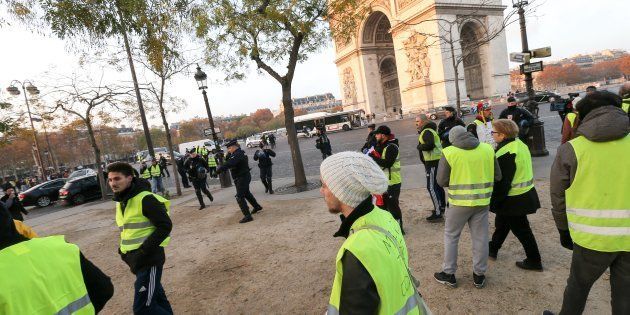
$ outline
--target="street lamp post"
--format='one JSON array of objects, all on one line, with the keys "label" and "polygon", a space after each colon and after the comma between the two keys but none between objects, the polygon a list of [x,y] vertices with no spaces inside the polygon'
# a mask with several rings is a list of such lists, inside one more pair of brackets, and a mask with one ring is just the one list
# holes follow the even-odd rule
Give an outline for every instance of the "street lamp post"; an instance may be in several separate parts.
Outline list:
[{"label": "street lamp post", "polygon": [[21,93],[19,89],[15,84],[17,84],[22,87],[23,92],[28,114],[33,136],[36,152],[36,157],[38,165],[38,169],[40,177],[43,181],[46,181],[46,177],[43,166],[39,143],[38,140],[36,130],[35,130],[27,94],[27,90],[31,95],[35,95],[39,94],[39,90],[30,81],[26,80],[22,82],[14,80],[6,90],[12,95],[16,96]]},{"label": "street lamp post", "polygon": [[[549,153],[546,148],[546,144],[544,128],[544,123],[539,119],[538,110],[539,112],[538,104],[535,100],[535,94],[533,86],[533,80],[532,73],[524,73],[526,88],[528,96],[528,100],[526,106],[529,111],[534,115],[534,121],[532,126],[530,126],[530,134],[529,145],[532,156],[547,156]],[[521,36],[522,48],[522,53],[529,53],[526,25],[524,7],[529,4],[527,1],[519,0],[512,0],[513,6],[514,8],[518,8]],[[529,64],[528,60],[525,64]]]},{"label": "street lamp post", "polygon": [[[198,64],[197,66],[197,70],[194,77],[198,84],[199,89],[202,90],[202,94],[203,96],[208,117],[213,140],[215,147],[219,149],[219,152],[217,162],[219,166],[223,165],[223,154],[221,154],[222,151],[219,146],[218,137],[216,132],[207,94],[206,90],[207,88],[207,77],[206,73],[202,71]],[[228,172],[222,172],[219,176],[220,183],[222,188],[232,187],[231,179]]]}]

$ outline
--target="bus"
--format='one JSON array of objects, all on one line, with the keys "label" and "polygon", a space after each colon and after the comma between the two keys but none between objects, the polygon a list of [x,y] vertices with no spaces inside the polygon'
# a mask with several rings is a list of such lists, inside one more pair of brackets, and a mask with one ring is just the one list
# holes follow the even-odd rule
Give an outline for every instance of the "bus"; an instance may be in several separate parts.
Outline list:
[{"label": "bus", "polygon": [[366,121],[363,119],[364,111],[362,110],[352,110],[350,111],[345,111],[333,113],[323,112],[318,112],[295,117],[294,121],[298,135],[302,136],[311,137],[316,133],[316,126],[325,126],[327,132],[337,131],[341,130],[346,131],[359,127]]}]

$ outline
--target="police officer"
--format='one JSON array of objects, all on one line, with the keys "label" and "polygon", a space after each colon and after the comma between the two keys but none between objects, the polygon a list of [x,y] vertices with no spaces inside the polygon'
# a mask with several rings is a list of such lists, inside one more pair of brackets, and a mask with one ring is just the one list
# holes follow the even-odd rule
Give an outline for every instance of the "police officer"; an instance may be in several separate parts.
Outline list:
[{"label": "police officer", "polygon": [[258,165],[260,169],[260,177],[262,182],[265,187],[265,192],[270,194],[274,194],[272,183],[272,164],[271,157],[275,157],[276,153],[272,150],[268,148],[261,142],[260,149],[255,152],[253,157],[254,161],[258,161]]},{"label": "police officer", "polygon": [[[225,163],[217,169],[217,174],[230,170],[233,178],[236,189],[236,200],[244,216],[238,223],[245,223],[253,221],[252,213],[257,213],[263,209],[257,201],[250,191],[249,186],[251,179],[250,169],[248,163],[248,158],[244,151],[240,147],[237,140],[231,140],[226,145],[228,152]],[[251,214],[247,203],[248,202],[252,205],[253,209]]]},{"label": "police officer", "polygon": [[202,191],[213,203],[213,197],[207,188],[207,180],[208,165],[198,152],[203,152],[201,149],[197,148],[190,153],[190,157],[185,161],[184,166],[188,173],[189,178],[193,185],[197,197],[200,205],[199,210],[203,210],[206,206],[202,195]]},{"label": "police officer", "polygon": [[398,141],[392,133],[389,127],[382,125],[376,129],[374,133],[377,143],[373,150],[369,152],[370,156],[383,171],[387,178],[389,184],[385,200],[386,208],[399,223],[402,233],[404,234],[402,215],[399,203],[399,198],[401,190],[401,184],[402,180],[401,173],[401,167]]},{"label": "police officer", "polygon": [[170,208],[170,201],[159,195],[150,192],[138,184],[138,180],[133,177],[133,168],[129,164],[122,162],[116,162],[108,165],[108,182],[114,194],[113,199],[116,203],[116,223],[120,230],[119,253],[122,259],[136,276],[133,310],[135,314],[173,314],[172,310],[161,283],[161,279],[165,256],[164,248],[169,244],[172,224],[169,214]]},{"label": "police officer", "polygon": [[186,153],[182,158],[181,156],[177,158],[176,157],[177,170],[182,180],[183,187],[186,188],[190,188],[190,185],[188,179],[187,173],[185,169],[184,164],[185,160],[190,156],[188,152],[186,152]]},{"label": "police officer", "polygon": [[320,150],[322,154],[322,158],[325,160],[328,157],[332,155],[332,149],[330,141],[327,135],[326,134],[326,127],[324,126],[319,126],[317,127],[318,133],[318,137],[316,140],[316,148]]}]

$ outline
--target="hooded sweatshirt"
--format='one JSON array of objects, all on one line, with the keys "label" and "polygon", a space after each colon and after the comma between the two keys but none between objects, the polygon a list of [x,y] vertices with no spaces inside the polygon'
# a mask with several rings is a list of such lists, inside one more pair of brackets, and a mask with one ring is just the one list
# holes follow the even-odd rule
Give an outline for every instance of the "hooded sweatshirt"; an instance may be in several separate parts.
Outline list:
[{"label": "hooded sweatshirt", "polygon": [[[565,191],[571,186],[578,168],[577,158],[571,144],[566,142],[558,148],[557,154],[551,169],[550,178],[550,187],[552,207],[552,212],[557,228],[562,231],[568,231],[568,225],[566,213],[566,206]],[[627,136],[630,132],[630,123],[627,114],[619,108],[614,106],[603,106],[595,109],[588,113],[581,122],[577,130],[577,136],[584,136],[589,140],[595,142],[607,142],[617,140]],[[623,167],[627,167],[627,161],[611,161],[611,163],[621,163]],[[612,164],[602,167],[616,167]],[[598,174],[592,174],[594,177]]]},{"label": "hooded sweatshirt", "polygon": [[[449,136],[449,140],[454,147],[466,150],[472,150],[478,147],[480,143],[478,139],[474,137],[470,132],[466,132],[464,128],[458,126],[451,129]],[[451,167],[445,157],[443,155],[439,163],[436,180],[441,187],[449,187]],[[502,179],[500,167],[495,157],[494,160],[494,173],[495,181],[498,181]]]}]

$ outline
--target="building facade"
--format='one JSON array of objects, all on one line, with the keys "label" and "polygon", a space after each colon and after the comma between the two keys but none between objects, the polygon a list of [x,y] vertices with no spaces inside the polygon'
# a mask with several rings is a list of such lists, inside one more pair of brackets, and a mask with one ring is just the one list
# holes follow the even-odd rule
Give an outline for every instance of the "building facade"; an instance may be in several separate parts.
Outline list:
[{"label": "building facade", "polygon": [[[342,101],[336,99],[332,93],[328,93],[324,94],[316,95],[306,97],[298,98],[293,98],[292,102],[294,110],[302,110],[308,113],[326,111],[342,106]],[[284,111],[283,105],[284,104],[280,103],[279,108],[281,113]]]},{"label": "building facade", "polygon": [[[507,46],[502,28],[505,8],[499,0],[486,1],[482,0],[371,0],[364,2],[370,5],[369,13],[360,23],[354,38],[347,42],[335,40],[336,61],[343,99],[344,110],[363,109],[368,114],[374,113],[379,116],[394,115],[402,109],[404,113],[416,112],[429,108],[457,103],[453,60],[458,61],[460,99],[480,99],[507,93],[510,87]],[[450,29],[440,21],[458,21]],[[453,38],[447,43],[442,39],[449,39]]]}]

